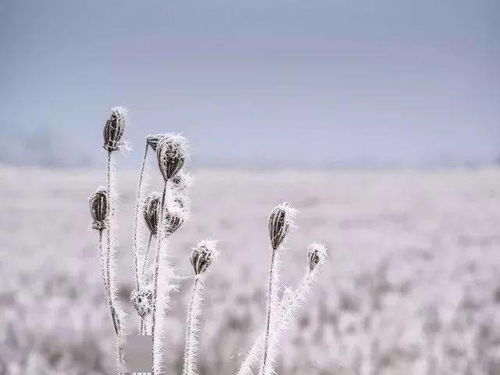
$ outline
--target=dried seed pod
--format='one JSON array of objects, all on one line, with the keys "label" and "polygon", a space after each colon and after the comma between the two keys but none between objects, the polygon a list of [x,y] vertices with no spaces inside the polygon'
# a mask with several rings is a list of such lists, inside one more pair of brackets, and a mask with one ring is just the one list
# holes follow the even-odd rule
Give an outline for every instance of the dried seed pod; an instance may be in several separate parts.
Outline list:
[{"label": "dried seed pod", "polygon": [[271,241],[272,249],[275,250],[281,245],[291,227],[293,227],[293,220],[295,216],[295,210],[290,206],[288,202],[284,202],[279,205],[275,207],[272,211],[270,215],[268,224],[270,237]]},{"label": "dried seed pod", "polygon": [[308,252],[309,268],[311,272],[317,265],[318,265],[324,262],[328,257],[326,248],[324,244],[318,243],[313,243],[308,246]]},{"label": "dried seed pod", "polygon": [[121,139],[123,135],[126,125],[127,112],[125,108],[121,107],[115,107],[111,109],[111,114],[106,122],[103,133],[104,143],[103,147],[109,152],[118,150],[121,143]]},{"label": "dried seed pod", "polygon": [[206,271],[206,270],[215,259],[218,254],[216,247],[216,241],[210,240],[204,240],[199,242],[192,252],[190,259],[192,265],[194,269],[196,275],[198,275]]},{"label": "dried seed pod", "polygon": [[154,134],[156,135],[151,135],[147,136],[146,140],[148,145],[154,150],[152,151],[156,151],[158,142],[166,135],[162,134]]},{"label": "dried seed pod", "polygon": [[165,180],[166,181],[177,174],[183,166],[186,159],[186,142],[185,138],[179,135],[174,135],[170,134],[165,136],[159,140],[156,149],[159,168]]},{"label": "dried seed pod", "polygon": [[152,312],[153,304],[153,294],[152,290],[148,289],[142,290],[133,290],[130,296],[130,300],[137,312],[140,317],[144,317]]},{"label": "dried seed pod", "polygon": [[153,235],[157,235],[158,223],[160,211],[161,202],[161,198],[159,193],[154,192],[149,195],[145,201],[143,209],[143,213],[144,219],[150,231]]},{"label": "dried seed pod", "polygon": [[167,210],[165,216],[165,234],[168,236],[172,234],[179,229],[179,228],[184,222],[184,217],[181,211],[175,210],[177,211],[171,211]]},{"label": "dried seed pod", "polygon": [[93,220],[92,227],[97,230],[102,230],[106,228],[107,206],[107,190],[103,187],[98,187],[96,191],[89,199],[89,203],[90,213]]}]

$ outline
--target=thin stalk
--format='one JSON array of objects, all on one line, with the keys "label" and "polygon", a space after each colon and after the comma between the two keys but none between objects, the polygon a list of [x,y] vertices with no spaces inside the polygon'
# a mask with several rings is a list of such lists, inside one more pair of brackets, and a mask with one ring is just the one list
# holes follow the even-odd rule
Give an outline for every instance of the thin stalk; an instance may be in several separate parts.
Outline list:
[{"label": "thin stalk", "polygon": [[110,312],[115,332],[118,335],[120,331],[120,323],[114,306],[112,285],[111,274],[111,254],[112,222],[111,218],[114,214],[114,208],[111,203],[112,199],[111,166],[111,151],[108,151],[107,164],[107,190],[108,194],[107,205],[107,215],[106,219],[107,223],[107,238],[106,261],[106,273],[108,297],[108,301],[110,309]]},{"label": "thin stalk", "polygon": [[139,179],[138,188],[136,200],[135,214],[134,227],[133,252],[134,258],[134,266],[136,287],[138,291],[139,289],[140,283],[138,267],[138,226],[140,214],[140,210],[142,201],[142,189],[143,179],[148,149],[148,143],[146,143]]},{"label": "thin stalk", "polygon": [[158,293],[158,281],[160,261],[160,253],[162,244],[164,240],[163,223],[165,214],[164,210],[165,206],[165,200],[167,188],[167,181],[165,181],[164,186],[161,203],[160,216],[158,224],[157,247],[155,258],[154,269],[153,301],[152,324],[151,330],[152,334],[153,350],[153,373],[156,371],[155,366],[155,351],[156,329],[156,317],[158,306],[157,307]]},{"label": "thin stalk", "polygon": [[195,373],[195,359],[197,343],[196,340],[197,322],[199,311],[199,300],[200,292],[198,288],[199,277],[195,276],[193,286],[191,298],[187,314],[186,331],[186,339],[184,356],[183,375],[191,375]]},{"label": "thin stalk", "polygon": [[270,331],[272,307],[273,303],[274,295],[273,297],[274,291],[273,292],[274,284],[274,273],[276,253],[279,249],[273,249],[272,252],[269,273],[268,289],[267,300],[266,325],[264,345],[264,351],[263,358],[262,367],[261,371],[262,375],[267,375],[267,366],[268,352],[271,332]]},{"label": "thin stalk", "polygon": [[[143,264],[141,272],[141,279],[145,278],[144,277],[145,269],[146,267],[152,241],[153,235],[151,232],[148,241],[147,250],[145,255]],[[140,335],[142,335],[146,334],[146,317],[141,317],[140,324]]]},{"label": "thin stalk", "polygon": [[147,248],[141,272],[141,276],[143,279],[144,275],[146,266],[149,255],[151,244],[153,236],[153,233],[150,233],[150,236],[149,236]]},{"label": "thin stalk", "polygon": [[103,242],[103,229],[99,230],[99,251],[101,267],[101,271],[104,283],[105,297],[107,299],[109,294],[108,289],[108,282],[106,274],[105,265],[106,261],[105,256]]}]

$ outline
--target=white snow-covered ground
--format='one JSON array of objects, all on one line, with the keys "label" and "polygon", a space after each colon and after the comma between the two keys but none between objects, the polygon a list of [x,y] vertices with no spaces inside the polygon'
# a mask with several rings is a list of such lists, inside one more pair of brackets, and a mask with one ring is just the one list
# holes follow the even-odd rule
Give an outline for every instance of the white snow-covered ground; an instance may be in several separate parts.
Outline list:
[{"label": "white snow-covered ground", "polygon": [[[296,230],[291,234],[282,258],[281,279],[285,287],[299,282],[306,262],[306,246],[313,241],[322,241],[328,246],[330,257],[304,307],[286,335],[281,338],[278,373],[287,375],[394,374],[500,374],[500,168],[488,168],[473,170],[407,171],[241,171],[195,170],[192,193],[192,218],[174,235],[171,246],[172,261],[179,267],[179,273],[190,274],[189,251],[201,238],[218,238],[221,255],[207,276],[200,341],[199,374],[233,374],[264,322],[265,282],[270,253],[266,217],[277,202],[288,199],[299,211]],[[91,229],[87,197],[104,181],[104,171],[68,170],[48,170],[2,166],[0,174],[0,374],[112,374],[114,354],[112,326],[105,303],[99,265],[96,232]],[[119,212],[119,291],[123,304],[131,314],[127,322],[131,333],[137,322],[126,301],[134,283],[131,248],[133,214],[137,175],[129,171],[118,174],[121,205]],[[184,323],[189,284],[181,283],[179,292],[174,295],[168,323],[168,360],[174,374],[182,362]],[[151,189],[159,189],[159,175],[151,164]]]}]

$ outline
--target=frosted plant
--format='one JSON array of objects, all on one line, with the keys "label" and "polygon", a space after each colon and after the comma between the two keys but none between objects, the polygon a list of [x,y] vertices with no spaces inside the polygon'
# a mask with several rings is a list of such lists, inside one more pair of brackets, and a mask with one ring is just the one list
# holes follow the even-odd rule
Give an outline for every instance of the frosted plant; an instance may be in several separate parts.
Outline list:
[{"label": "frosted plant", "polygon": [[[316,277],[319,266],[325,262],[327,258],[326,248],[323,244],[317,243],[312,243],[308,248],[307,257],[308,261],[306,266],[305,273],[301,282],[295,290],[290,289],[286,289],[283,297],[279,304],[277,311],[278,318],[275,319],[271,327],[272,334],[268,351],[268,362],[272,372],[272,365],[275,359],[276,352],[275,348],[280,335],[287,327],[293,318],[296,311],[302,304]],[[237,375],[253,375],[252,367],[257,363],[264,349],[266,331],[263,331],[254,343],[244,360]]]},{"label": "frosted plant", "polygon": [[272,210],[270,215],[268,224],[271,243],[271,258],[269,270],[269,276],[267,298],[266,321],[264,344],[264,349],[261,372],[263,375],[267,375],[271,373],[271,366],[269,366],[268,355],[269,344],[272,339],[271,325],[274,318],[272,311],[276,304],[277,296],[277,289],[279,277],[279,251],[286,236],[293,226],[293,222],[295,215],[295,210],[290,206],[288,202],[283,202]]},{"label": "frosted plant", "polygon": [[163,345],[160,338],[156,335],[156,328],[158,308],[158,283],[160,268],[160,259],[163,259],[163,266],[165,269],[165,274],[162,278],[167,288],[174,271],[166,257],[161,258],[161,253],[166,254],[168,237],[176,231],[184,221],[188,212],[182,208],[174,201],[171,189],[171,180],[180,170],[183,166],[187,158],[187,142],[185,138],[176,134],[166,134],[157,141],[156,146],[156,150],[158,165],[164,180],[164,184],[160,207],[160,214],[158,222],[157,245],[154,264],[153,285],[153,304],[151,332],[153,340],[153,371],[159,372],[159,354],[160,349]]},{"label": "frosted plant", "polygon": [[115,263],[114,232],[113,234],[114,224],[114,217],[117,198],[114,192],[114,168],[112,156],[114,152],[118,150],[122,144],[121,140],[126,127],[127,111],[122,107],[113,107],[110,116],[106,122],[103,133],[104,142],[103,147],[107,152],[107,204],[106,226],[107,230],[107,245],[105,257],[105,267],[108,297],[112,321],[114,326],[115,333],[118,335],[121,331],[121,325],[120,312],[117,305],[116,287],[116,283],[114,279],[114,272],[116,267]]},{"label": "frosted plant", "polygon": [[194,375],[196,372],[196,353],[198,345],[197,335],[198,333],[198,318],[201,311],[201,307],[203,286],[203,279],[202,275],[212,263],[218,254],[215,241],[211,240],[205,240],[200,242],[193,250],[190,259],[192,265],[195,273],[191,297],[187,313],[186,330],[186,338],[184,356],[183,375]]},{"label": "frosted plant", "polygon": [[111,303],[109,299],[109,291],[106,267],[107,261],[107,253],[104,248],[103,239],[103,232],[106,227],[108,212],[107,193],[105,187],[99,186],[94,194],[89,199],[89,203],[90,213],[93,220],[92,228],[99,231],[99,255],[106,299],[111,310]]},{"label": "frosted plant", "polygon": [[[135,287],[130,296],[130,301],[140,319],[139,334],[152,336],[152,373],[159,374],[164,372],[164,361],[166,353],[166,312],[170,306],[170,294],[178,287],[170,281],[185,279],[176,275],[168,251],[169,238],[186,222],[189,215],[189,190],[191,183],[191,176],[184,172],[183,168],[188,157],[186,139],[177,134],[159,134],[146,137],[144,154],[140,171],[135,206],[132,253],[134,264]],[[326,251],[321,244],[313,244],[309,247],[307,272],[300,286],[295,290],[287,290],[280,302],[277,297],[279,274],[279,258],[285,240],[293,225],[295,211],[286,201],[273,209],[269,217],[268,225],[271,247],[265,326],[244,362],[239,374],[252,374],[251,367],[261,359],[261,375],[272,375],[277,341],[280,333],[291,319],[293,313],[303,300],[319,265],[326,259]],[[107,186],[98,188],[89,200],[89,205],[93,228],[99,232],[99,246],[102,274],[106,300],[108,304],[116,336],[124,335],[123,317],[124,313],[119,309],[115,276],[116,264],[116,247],[114,237],[116,204],[114,154],[121,147],[128,114],[122,107],[114,107],[104,129],[104,148],[107,152]],[[196,353],[198,346],[198,327],[205,273],[218,254],[215,241],[203,240],[193,249],[190,260],[194,270],[193,285],[186,320],[186,338],[184,356],[183,375],[194,375],[196,371]],[[151,192],[147,195],[145,179],[149,147],[155,152],[159,170],[163,179],[162,193]],[[118,347],[118,362],[124,362],[126,353]],[[157,240],[155,250],[151,250],[153,239]]]}]

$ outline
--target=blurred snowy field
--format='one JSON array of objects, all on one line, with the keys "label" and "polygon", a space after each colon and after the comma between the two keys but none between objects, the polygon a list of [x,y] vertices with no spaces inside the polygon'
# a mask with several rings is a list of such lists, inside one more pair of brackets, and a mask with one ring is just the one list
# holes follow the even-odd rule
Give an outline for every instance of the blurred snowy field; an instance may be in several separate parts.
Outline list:
[{"label": "blurred snowy field", "polygon": [[[298,318],[281,341],[278,373],[287,375],[470,374],[500,375],[500,169],[487,168],[474,170],[412,171],[334,171],[328,172],[195,170],[192,194],[192,219],[176,233],[171,246],[172,258],[182,274],[190,274],[189,253],[195,243],[207,237],[220,240],[221,255],[208,275],[200,339],[200,375],[233,374],[264,322],[265,282],[269,256],[267,216],[274,205],[285,198],[298,208],[297,229],[290,237],[281,267],[283,285],[294,285],[300,280],[306,261],[307,243],[322,240],[329,248],[330,257]],[[23,169],[2,166],[0,174],[0,374],[86,374],[112,374],[114,353],[112,327],[105,304],[98,257],[96,232],[90,228],[87,197],[104,181],[104,171]],[[119,261],[120,297],[130,312],[127,300],[133,284],[131,245],[132,220],[137,174],[123,171],[118,177],[122,204],[119,210],[120,238]],[[189,285],[181,284],[169,316],[169,362],[173,373],[177,373],[182,361],[184,321]],[[160,181],[154,171],[150,180],[152,189],[159,189]],[[137,323],[132,313],[127,322],[131,333]]]}]

